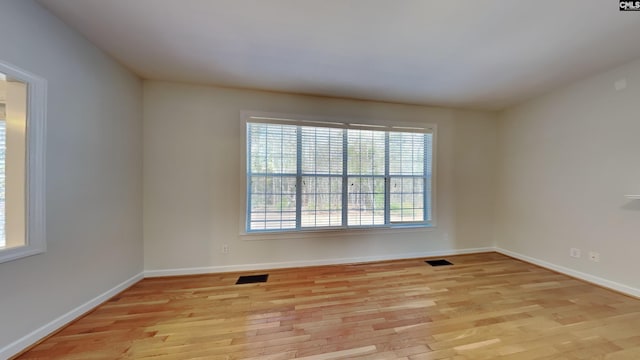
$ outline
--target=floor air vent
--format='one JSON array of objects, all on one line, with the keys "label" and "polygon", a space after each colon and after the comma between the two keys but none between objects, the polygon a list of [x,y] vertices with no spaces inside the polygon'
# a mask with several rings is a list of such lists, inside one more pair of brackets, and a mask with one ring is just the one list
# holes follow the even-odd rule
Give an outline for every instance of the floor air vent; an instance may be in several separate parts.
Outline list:
[{"label": "floor air vent", "polygon": [[261,274],[263,275],[258,275],[240,276],[237,281],[236,284],[244,284],[259,283],[266,282],[268,278],[268,274]]},{"label": "floor air vent", "polygon": [[443,259],[438,259],[440,260],[430,260],[424,261],[428,264],[432,266],[442,266],[453,265],[452,263],[448,261]]}]

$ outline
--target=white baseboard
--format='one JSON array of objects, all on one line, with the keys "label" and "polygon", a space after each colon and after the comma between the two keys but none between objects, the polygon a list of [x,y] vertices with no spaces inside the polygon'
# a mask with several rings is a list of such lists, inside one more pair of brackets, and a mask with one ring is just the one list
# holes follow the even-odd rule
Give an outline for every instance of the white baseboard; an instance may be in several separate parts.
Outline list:
[{"label": "white baseboard", "polygon": [[546,261],[531,257],[512,251],[500,248],[495,248],[494,250],[499,253],[527,262],[576,278],[591,283],[619,292],[620,292],[633,297],[640,298],[640,289],[635,288],[622,284],[599,277],[585,273],[576,270],[551,263]]},{"label": "white baseboard", "polygon": [[494,247],[487,247],[485,248],[477,248],[453,250],[448,250],[399,254],[394,254],[362,257],[323,259],[315,260],[261,263],[238,265],[215,266],[203,267],[151,270],[146,270],[144,273],[145,277],[157,277],[168,276],[189,275],[243,271],[265,270],[287,268],[318,266],[369,262],[418,258],[423,258],[441,256],[447,256],[495,251]]},{"label": "white baseboard", "polygon": [[63,327],[106,301],[139,281],[143,278],[143,272],[136,275],[94,298],[26,335],[19,339],[0,349],[0,359],[7,359],[18,354],[47,336]]}]

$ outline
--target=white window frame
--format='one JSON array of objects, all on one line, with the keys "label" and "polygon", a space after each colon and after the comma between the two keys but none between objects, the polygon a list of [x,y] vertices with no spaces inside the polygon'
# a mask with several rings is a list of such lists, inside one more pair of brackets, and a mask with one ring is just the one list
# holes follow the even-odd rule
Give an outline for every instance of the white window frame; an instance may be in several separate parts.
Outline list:
[{"label": "white window frame", "polygon": [[[252,240],[295,238],[305,233],[324,233],[323,236],[334,234],[339,237],[341,233],[347,232],[355,234],[371,234],[379,231],[386,232],[390,231],[411,232],[435,229],[437,225],[436,197],[437,159],[437,125],[432,123],[387,121],[376,119],[350,119],[330,117],[243,110],[240,113],[241,131],[241,157],[240,161],[241,167],[240,183],[242,191],[239,234],[246,239]],[[345,224],[339,227],[263,230],[254,230],[248,231],[248,219],[247,212],[248,208],[247,183],[247,123],[251,121],[262,120],[267,123],[271,120],[284,124],[319,126],[341,127],[366,130],[368,128],[383,127],[390,131],[394,129],[420,129],[432,134],[431,165],[431,187],[429,197],[431,201],[431,221],[423,223],[393,223],[381,225],[363,226],[349,226]]]},{"label": "white window frame", "polygon": [[46,115],[47,83],[45,79],[5,62],[0,61],[0,71],[9,77],[19,80],[27,84],[26,152],[25,177],[26,181],[25,188],[25,234],[24,245],[20,246],[0,249],[0,263],[6,262],[46,252],[45,191],[45,153]]}]

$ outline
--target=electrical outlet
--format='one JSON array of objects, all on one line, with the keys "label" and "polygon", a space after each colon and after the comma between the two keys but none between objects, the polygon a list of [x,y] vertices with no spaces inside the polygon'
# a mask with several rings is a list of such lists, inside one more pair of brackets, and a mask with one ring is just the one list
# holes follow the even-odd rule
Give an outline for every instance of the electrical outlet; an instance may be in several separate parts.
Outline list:
[{"label": "electrical outlet", "polygon": [[589,254],[589,259],[592,261],[596,262],[600,262],[600,255],[599,253],[594,251],[590,251]]},{"label": "electrical outlet", "polygon": [[570,251],[570,256],[576,258],[580,258],[581,256],[581,250],[577,248],[571,248]]},{"label": "electrical outlet", "polygon": [[230,253],[230,248],[228,244],[223,244],[222,247],[222,253],[226,254]]}]

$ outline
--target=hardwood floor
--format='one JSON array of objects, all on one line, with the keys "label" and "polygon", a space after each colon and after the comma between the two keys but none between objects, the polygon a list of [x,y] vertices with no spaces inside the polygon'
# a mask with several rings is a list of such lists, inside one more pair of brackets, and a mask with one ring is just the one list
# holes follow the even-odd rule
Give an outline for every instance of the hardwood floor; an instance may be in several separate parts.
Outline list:
[{"label": "hardwood floor", "polygon": [[525,263],[494,253],[446,257],[454,266],[430,267],[421,259],[339,266],[329,266],[269,271],[268,283],[234,285],[239,273],[145,279],[24,354],[18,359],[257,359],[274,360],[298,358],[308,360],[343,359],[640,359],[640,301]]}]

